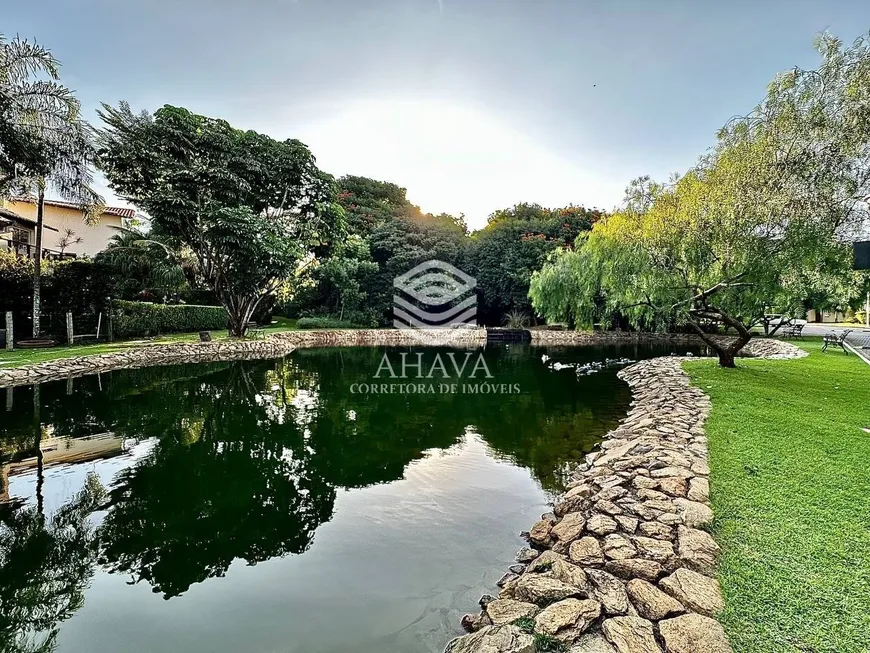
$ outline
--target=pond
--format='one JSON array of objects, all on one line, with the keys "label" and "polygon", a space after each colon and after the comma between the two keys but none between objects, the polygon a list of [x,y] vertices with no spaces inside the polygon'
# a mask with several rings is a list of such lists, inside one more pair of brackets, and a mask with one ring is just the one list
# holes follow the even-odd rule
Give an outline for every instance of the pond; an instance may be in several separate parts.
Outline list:
[{"label": "pond", "polygon": [[[616,376],[622,358],[638,359],[670,353],[675,346],[545,348],[506,345],[478,350],[347,348],[297,350],[283,359],[147,368],[5,390],[6,412],[0,412],[0,651],[56,650],[63,653],[138,652],[426,653],[441,651],[482,593],[490,592],[522,543],[517,534],[538,518],[562,487],[569,465],[591,449],[626,412],[631,393]],[[402,361],[415,388],[403,388]]]}]

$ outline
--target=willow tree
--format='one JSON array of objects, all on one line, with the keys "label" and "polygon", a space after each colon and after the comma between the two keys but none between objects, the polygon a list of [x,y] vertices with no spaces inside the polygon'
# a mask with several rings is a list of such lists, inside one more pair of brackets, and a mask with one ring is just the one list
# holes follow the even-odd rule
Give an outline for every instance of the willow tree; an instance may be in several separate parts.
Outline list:
[{"label": "willow tree", "polygon": [[[632,182],[621,210],[596,224],[587,238],[579,238],[573,250],[560,250],[533,279],[530,292],[536,310],[553,320],[571,315],[580,323],[590,324],[606,312],[617,311],[636,326],[659,329],[684,324],[696,332],[719,356],[720,365],[733,368],[735,356],[752,338],[750,328],[772,303],[788,302],[819,289],[812,281],[830,273],[831,261],[843,261],[842,246],[866,224],[870,179],[870,50],[864,38],[847,48],[827,34],[816,42],[823,61],[817,70],[794,69],[778,76],[770,85],[766,99],[748,115],[733,119],[720,131],[716,147],[685,175],[660,185],[644,178]],[[737,337],[726,341],[710,334],[714,325],[735,330]]]},{"label": "willow tree", "polygon": [[200,275],[211,286],[228,312],[231,334],[241,337],[256,308],[291,276],[300,264],[314,256],[325,243],[342,233],[344,222],[342,209],[336,204],[333,177],[319,170],[309,149],[297,140],[277,141],[259,133],[235,129],[225,121],[197,115],[182,108],[166,106],[151,114],[134,114],[124,102],[118,108],[104,105],[100,115],[107,126],[101,134],[100,164],[115,192],[145,210],[160,233],[194,253]]}]

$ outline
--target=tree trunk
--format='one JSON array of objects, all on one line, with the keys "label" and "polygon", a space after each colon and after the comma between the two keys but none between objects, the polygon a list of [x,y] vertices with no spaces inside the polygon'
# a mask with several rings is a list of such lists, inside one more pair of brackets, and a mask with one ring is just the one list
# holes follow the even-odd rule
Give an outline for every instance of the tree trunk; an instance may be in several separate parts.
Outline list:
[{"label": "tree trunk", "polygon": [[44,209],[45,198],[44,193],[44,187],[40,185],[38,198],[37,211],[36,244],[35,242],[36,252],[34,258],[33,293],[32,326],[32,337],[35,339],[40,337],[41,297],[41,275]]},{"label": "tree trunk", "polygon": [[247,326],[260,301],[260,298],[242,297],[234,297],[232,296],[222,302],[228,314],[228,329],[230,336],[237,337],[244,337],[247,329]]},{"label": "tree trunk", "polygon": [[751,340],[752,334],[740,321],[719,311],[715,310],[720,320],[726,324],[733,327],[739,332],[736,339],[727,343],[705,332],[698,323],[689,319],[688,324],[694,329],[699,336],[718,356],[720,368],[736,368],[735,359],[739,351]]},{"label": "tree trunk", "polygon": [[738,337],[735,341],[727,345],[705,334],[702,339],[716,354],[718,358],[720,367],[727,368],[736,368],[735,359],[738,353],[745,345],[748,341],[748,337],[745,341],[742,337]]},{"label": "tree trunk", "polygon": [[242,338],[245,334],[246,330],[246,320],[238,315],[233,315],[232,312],[229,316],[229,326],[228,330],[230,336]]}]

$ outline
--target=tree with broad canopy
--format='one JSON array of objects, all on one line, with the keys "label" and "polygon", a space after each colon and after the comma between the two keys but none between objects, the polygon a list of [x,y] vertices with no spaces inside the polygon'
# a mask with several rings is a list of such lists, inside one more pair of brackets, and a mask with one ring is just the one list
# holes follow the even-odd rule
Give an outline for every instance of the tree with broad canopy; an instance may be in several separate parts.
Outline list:
[{"label": "tree with broad canopy", "polygon": [[[786,305],[825,289],[827,278],[848,274],[848,243],[867,221],[867,200],[870,195],[870,43],[864,38],[845,48],[834,36],[822,35],[816,43],[823,61],[817,70],[792,70],[780,75],[770,84],[766,98],[751,114],[731,120],[719,133],[717,146],[685,175],[662,185],[641,177],[630,185],[623,209],[596,224],[588,236],[580,235],[573,249],[561,249],[533,278],[530,293],[535,309],[553,320],[572,316],[587,325],[618,311],[637,327],[662,328],[684,325],[695,331],[718,354],[720,365],[733,368],[735,356],[752,338],[750,329],[771,305]],[[712,324],[736,330],[737,338],[725,341],[710,334]]]},{"label": "tree with broad canopy", "polygon": [[311,151],[298,140],[277,141],[258,132],[235,129],[225,121],[194,114],[187,110],[167,105],[152,114],[134,114],[125,102],[114,108],[104,104],[100,115],[107,126],[101,133],[99,163],[115,192],[145,210],[161,233],[192,250],[197,259],[199,273],[215,292],[228,313],[230,334],[243,337],[248,323],[261,301],[270,296],[325,244],[343,232],[344,221],[341,207],[334,202],[335,190],[332,177],[318,169]]}]

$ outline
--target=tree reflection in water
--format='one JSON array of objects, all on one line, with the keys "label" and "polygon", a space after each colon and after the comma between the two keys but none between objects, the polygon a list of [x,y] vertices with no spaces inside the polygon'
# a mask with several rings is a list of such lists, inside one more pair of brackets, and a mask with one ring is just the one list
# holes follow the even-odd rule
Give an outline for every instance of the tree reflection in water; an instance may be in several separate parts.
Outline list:
[{"label": "tree reflection in water", "polygon": [[113,571],[131,573],[136,581],[145,580],[169,598],[210,577],[223,575],[236,557],[253,564],[290,553],[302,553],[310,546],[316,528],[332,516],[335,491],[313,468],[300,431],[282,425],[260,400],[246,366],[237,364],[223,374],[221,384],[203,383],[193,389],[209,408],[195,417],[180,416],[150,454],[119,476],[110,492],[110,511],[100,530],[102,544],[101,561]]},{"label": "tree reflection in water", "polygon": [[95,530],[88,517],[99,505],[106,493],[95,475],[90,474],[82,490],[47,518],[38,505],[12,507],[7,511],[0,527],[0,650],[4,653],[40,653],[54,650],[60,624],[71,617],[83,604],[85,590],[95,570],[98,552]]},{"label": "tree reflection in water", "polygon": [[[469,427],[478,433],[496,455],[531,470],[546,491],[559,491],[564,466],[590,449],[624,412],[630,394],[612,372],[578,380],[571,371],[555,373],[540,362],[541,350],[504,346],[485,350],[494,383],[519,384],[522,394],[359,395],[351,391],[352,383],[371,381],[385,350],[372,348],[300,350],[285,359],[130,370],[75,380],[75,391],[62,384],[46,384],[33,403],[43,412],[35,421],[57,436],[79,437],[108,432],[118,438],[154,442],[150,450],[114,478],[104,504],[108,511],[96,535],[86,527],[86,514],[95,507],[97,492],[89,487],[44,524],[36,508],[15,510],[3,528],[2,632],[8,640],[24,632],[45,631],[49,649],[59,622],[81,605],[83,588],[97,559],[107,569],[145,582],[168,599],[211,577],[223,576],[236,558],[252,564],[288,554],[300,554],[310,547],[318,527],[332,518],[337,491],[400,480],[408,464],[435,449],[445,450],[460,442]],[[1,442],[21,443],[35,426],[24,387],[19,389]],[[569,354],[580,360],[597,360],[630,352],[590,348]]]}]

